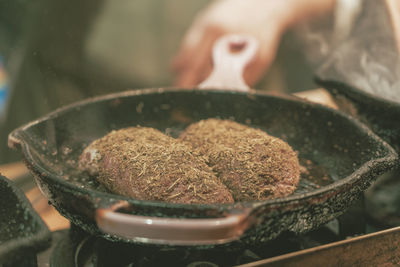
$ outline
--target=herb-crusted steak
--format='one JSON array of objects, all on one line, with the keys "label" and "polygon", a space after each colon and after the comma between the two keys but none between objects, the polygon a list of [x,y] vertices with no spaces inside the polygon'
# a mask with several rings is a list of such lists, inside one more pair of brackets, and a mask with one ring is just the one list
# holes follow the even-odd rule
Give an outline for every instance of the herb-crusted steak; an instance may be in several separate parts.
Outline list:
[{"label": "herb-crusted steak", "polygon": [[229,120],[207,119],[190,125],[181,135],[179,139],[191,145],[193,149],[197,150],[199,154],[207,157],[209,166],[211,166],[223,183],[230,189],[235,201],[247,201],[262,200],[286,196],[292,193],[297,187],[300,177],[300,168],[297,155],[287,143],[280,139],[269,135],[265,132],[261,130],[252,128]]},{"label": "herb-crusted steak", "polygon": [[173,203],[233,203],[232,195],[206,164],[204,158],[193,154],[190,147],[176,139],[170,137],[153,128],[141,127],[130,127],[111,132],[105,136],[91,143],[82,153],[80,159],[80,168],[97,177],[98,181],[112,192],[137,199],[161,201]]}]

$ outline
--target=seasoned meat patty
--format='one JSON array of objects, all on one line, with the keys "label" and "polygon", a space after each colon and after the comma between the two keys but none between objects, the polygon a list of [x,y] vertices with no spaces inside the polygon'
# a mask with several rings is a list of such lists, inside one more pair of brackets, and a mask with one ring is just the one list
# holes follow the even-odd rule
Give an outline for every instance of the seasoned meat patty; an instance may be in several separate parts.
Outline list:
[{"label": "seasoned meat patty", "polygon": [[174,203],[232,203],[233,199],[231,194],[223,183],[215,176],[210,167],[205,164],[205,158],[193,155],[190,147],[183,143],[162,133],[156,129],[143,127],[130,127],[111,132],[105,136],[91,143],[81,154],[79,163],[81,169],[97,176],[97,180],[112,192],[137,199],[144,200],[153,200]]},{"label": "seasoned meat patty", "polygon": [[297,155],[287,143],[280,139],[269,135],[265,132],[261,130],[252,128],[229,120],[208,119],[197,122],[191,125],[180,135],[179,139],[191,145],[199,154],[207,157],[209,166],[211,166],[223,183],[230,189],[235,201],[246,201],[263,200],[286,196],[290,194],[295,190],[300,178],[300,168]]}]

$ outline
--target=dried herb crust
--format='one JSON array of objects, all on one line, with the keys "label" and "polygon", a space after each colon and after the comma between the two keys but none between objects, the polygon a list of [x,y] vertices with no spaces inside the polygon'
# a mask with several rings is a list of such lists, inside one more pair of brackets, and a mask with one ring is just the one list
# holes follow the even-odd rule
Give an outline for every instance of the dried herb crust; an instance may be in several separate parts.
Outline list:
[{"label": "dried herb crust", "polygon": [[231,192],[235,201],[256,201],[287,196],[294,192],[299,182],[300,176],[300,167],[297,154],[293,150],[287,143],[280,139],[269,135],[265,132],[261,130],[252,128],[229,120],[209,119],[197,122],[191,125],[180,135],[179,139],[188,144],[202,156],[205,156],[208,160],[208,164]]},{"label": "dried herb crust", "polygon": [[201,204],[210,203],[233,203],[233,197],[226,187],[215,175],[210,167],[206,165],[204,157],[193,154],[189,146],[152,128],[142,127],[130,127],[111,132],[105,136],[92,142],[83,152],[80,158],[80,168],[96,176],[98,181],[111,191],[115,193],[141,200],[151,200],[175,203],[197,203]]}]

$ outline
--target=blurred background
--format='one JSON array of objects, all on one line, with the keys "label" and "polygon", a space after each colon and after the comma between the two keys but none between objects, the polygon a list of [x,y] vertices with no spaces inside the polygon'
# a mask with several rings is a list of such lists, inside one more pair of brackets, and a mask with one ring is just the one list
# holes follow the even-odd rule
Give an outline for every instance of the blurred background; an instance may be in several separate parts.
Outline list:
[{"label": "blurred background", "polygon": [[[89,97],[128,89],[173,86],[174,76],[171,70],[171,61],[178,50],[184,34],[199,11],[209,4],[209,0],[186,1],[182,0],[143,0],[127,1],[93,0],[78,1],[74,0],[61,0],[57,1],[45,0],[32,1],[24,0],[0,0],[0,48],[1,62],[7,75],[8,95],[2,111],[0,137],[0,164],[19,160],[19,156],[7,147],[7,136],[12,130],[61,106]],[[284,35],[274,64],[255,88],[263,90],[293,92],[315,88],[312,79],[312,69],[301,50],[301,41],[290,31]]]},{"label": "blurred background", "polygon": [[[7,148],[7,136],[14,129],[64,105],[94,96],[131,89],[174,86],[176,77],[170,66],[180,48],[185,35],[199,13],[216,0],[145,0],[123,1],[99,0],[71,1],[61,0],[56,1],[46,0],[0,0],[0,164],[19,161],[19,155]],[[396,21],[399,26],[399,17],[388,11],[400,9],[396,0],[377,1],[373,0],[325,0],[336,4],[331,11],[307,21],[299,21],[284,30],[274,60],[253,88],[270,92],[291,93],[307,91],[317,87],[313,80],[316,70],[323,64],[328,67],[334,65],[341,79],[357,88],[371,92],[378,88],[390,99],[400,94],[400,62],[395,43]]]}]

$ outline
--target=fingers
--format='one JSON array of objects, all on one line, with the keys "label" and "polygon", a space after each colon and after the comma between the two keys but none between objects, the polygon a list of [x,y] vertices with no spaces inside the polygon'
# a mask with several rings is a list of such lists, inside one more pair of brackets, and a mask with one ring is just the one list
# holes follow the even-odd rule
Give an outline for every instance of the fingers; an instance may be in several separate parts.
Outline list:
[{"label": "fingers", "polygon": [[216,39],[222,35],[222,31],[216,27],[210,27],[205,30],[203,35],[195,42],[191,42],[189,46],[184,44],[175,61],[173,66],[176,73],[176,78],[175,85],[183,87],[192,87],[198,85],[202,81],[210,74],[212,67],[212,48]]},{"label": "fingers", "polygon": [[259,48],[257,53],[252,61],[247,66],[244,71],[244,79],[246,83],[250,86],[252,86],[258,82],[259,82],[262,77],[267,71],[274,60],[278,47],[280,39],[280,35],[279,32],[269,32],[271,33],[259,36]]}]

